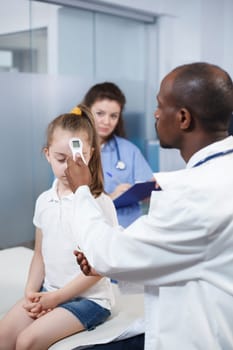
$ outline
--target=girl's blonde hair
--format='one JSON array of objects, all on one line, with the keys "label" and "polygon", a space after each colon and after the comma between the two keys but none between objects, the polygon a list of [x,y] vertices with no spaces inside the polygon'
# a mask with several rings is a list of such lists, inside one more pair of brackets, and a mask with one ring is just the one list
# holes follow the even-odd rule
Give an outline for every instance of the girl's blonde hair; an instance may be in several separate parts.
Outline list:
[{"label": "girl's blonde hair", "polygon": [[47,131],[47,144],[46,146],[48,149],[52,142],[54,131],[57,127],[59,127],[64,130],[67,130],[73,132],[81,130],[86,132],[88,136],[88,140],[91,146],[94,150],[89,162],[88,166],[90,170],[92,178],[92,181],[90,185],[90,189],[92,194],[97,198],[104,190],[103,179],[103,175],[100,150],[97,132],[96,132],[94,120],[93,116],[90,110],[83,104],[79,104],[69,113],[63,114],[54,119],[48,126]]}]

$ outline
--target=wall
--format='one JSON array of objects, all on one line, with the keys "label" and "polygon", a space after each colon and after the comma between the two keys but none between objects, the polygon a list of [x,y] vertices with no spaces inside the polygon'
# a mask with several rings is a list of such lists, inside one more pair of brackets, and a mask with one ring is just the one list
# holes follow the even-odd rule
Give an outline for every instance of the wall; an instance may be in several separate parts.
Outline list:
[{"label": "wall", "polygon": [[[163,77],[172,69],[178,65],[198,61],[204,61],[219,65],[229,73],[233,78],[233,66],[232,62],[233,52],[232,38],[233,28],[232,13],[233,15],[233,0],[143,0],[108,0],[98,1],[95,2],[116,4],[123,7],[130,8],[155,14],[159,14],[158,26],[157,67],[157,73],[150,83],[151,87],[148,92],[153,94],[154,98],[159,88],[159,84]],[[184,166],[184,162],[175,150],[160,150],[160,170],[167,170],[178,169]],[[150,100],[147,113],[148,127],[151,131],[149,119],[152,113],[152,105],[153,101],[150,95]],[[149,69],[153,69],[153,62]],[[151,133],[148,134],[152,137]]]},{"label": "wall", "polygon": [[124,7],[131,8],[160,15],[159,26],[159,32],[160,40],[158,49],[159,53],[159,79],[171,69],[177,65],[187,62],[198,60],[208,61],[220,65],[227,70],[233,77],[233,68],[232,61],[233,47],[232,43],[233,23],[232,19],[233,7],[233,0],[143,0],[102,0],[97,2],[115,4]]}]

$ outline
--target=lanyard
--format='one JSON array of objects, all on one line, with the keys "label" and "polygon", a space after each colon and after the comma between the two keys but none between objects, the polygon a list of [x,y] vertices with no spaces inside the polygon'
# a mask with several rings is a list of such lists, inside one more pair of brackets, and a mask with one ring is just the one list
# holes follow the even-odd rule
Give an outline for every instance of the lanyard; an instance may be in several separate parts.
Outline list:
[{"label": "lanyard", "polygon": [[221,152],[216,153],[211,155],[200,161],[196,163],[193,167],[195,167],[199,166],[208,161],[215,158],[227,155],[228,154],[233,153],[233,149],[229,149],[229,150]]}]

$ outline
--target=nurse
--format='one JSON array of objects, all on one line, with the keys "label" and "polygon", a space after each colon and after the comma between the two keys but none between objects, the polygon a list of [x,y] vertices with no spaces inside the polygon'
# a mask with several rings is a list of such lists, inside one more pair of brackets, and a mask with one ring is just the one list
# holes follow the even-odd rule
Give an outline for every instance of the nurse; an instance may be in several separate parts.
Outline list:
[{"label": "nurse", "polygon": [[[132,143],[125,138],[125,134],[123,116],[123,110],[126,102],[126,98],[118,86],[111,82],[104,82],[92,86],[86,94],[82,102],[89,107],[95,118],[95,122],[101,145],[101,155],[104,177],[104,187],[106,192],[110,195],[113,200],[120,195],[136,182],[141,182],[153,180],[153,174],[149,165],[138,148]],[[124,227],[127,227],[141,215],[141,209],[139,203],[126,207],[117,209],[117,213],[119,224]]]}]

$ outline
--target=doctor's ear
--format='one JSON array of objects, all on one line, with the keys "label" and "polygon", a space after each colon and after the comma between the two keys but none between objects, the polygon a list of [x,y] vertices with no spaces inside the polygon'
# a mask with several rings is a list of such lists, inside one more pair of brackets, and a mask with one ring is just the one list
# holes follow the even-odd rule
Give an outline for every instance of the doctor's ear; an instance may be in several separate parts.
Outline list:
[{"label": "doctor's ear", "polygon": [[179,122],[180,124],[180,129],[184,131],[187,130],[187,131],[191,129],[193,122],[192,124],[192,119],[193,119],[191,114],[188,109],[185,108],[181,108],[177,113]]}]

